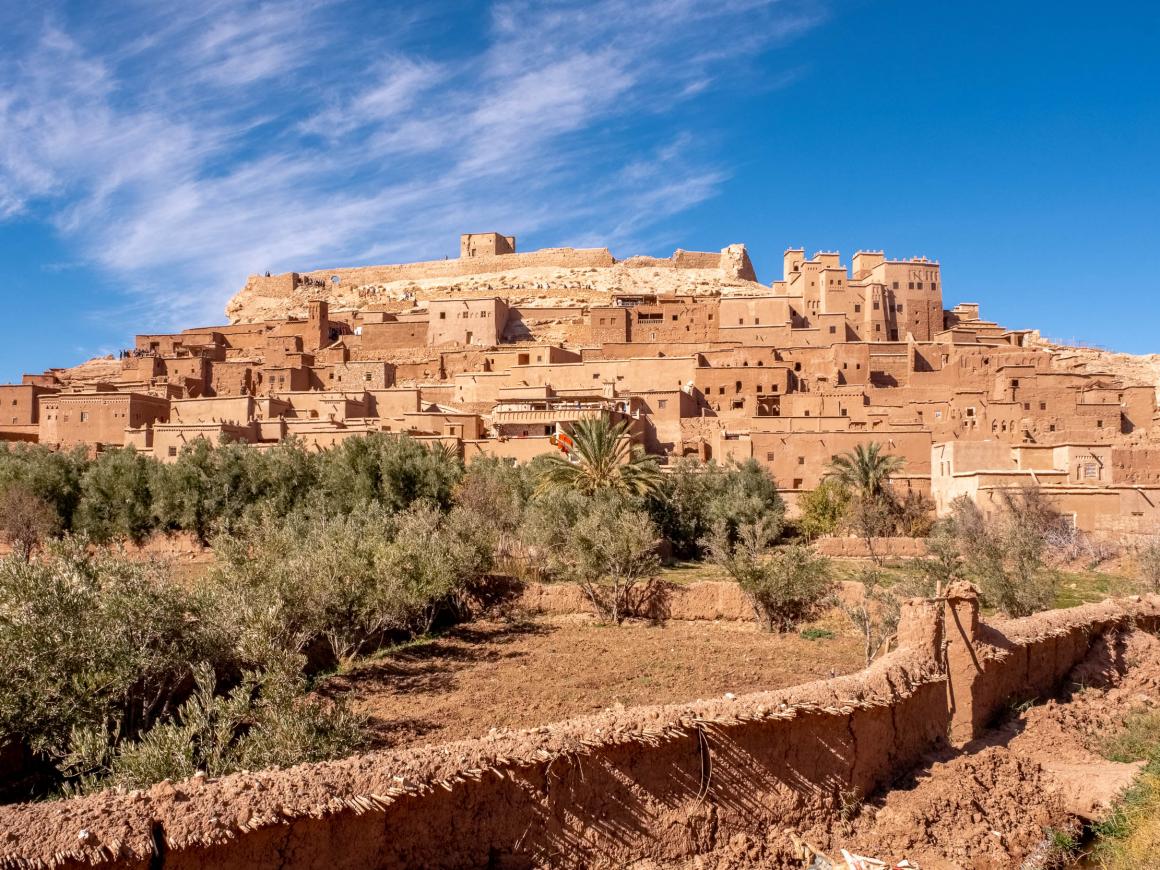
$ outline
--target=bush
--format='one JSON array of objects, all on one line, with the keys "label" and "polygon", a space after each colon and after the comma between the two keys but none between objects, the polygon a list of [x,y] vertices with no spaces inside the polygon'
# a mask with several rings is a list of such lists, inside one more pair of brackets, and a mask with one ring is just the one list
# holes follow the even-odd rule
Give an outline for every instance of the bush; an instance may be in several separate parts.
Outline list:
[{"label": "bush", "polygon": [[81,477],[81,494],[74,520],[74,527],[95,542],[126,541],[140,542],[154,529],[154,522],[150,490],[151,462],[130,447],[100,453],[96,460],[90,464]]},{"label": "bush", "polygon": [[930,596],[958,581],[965,579],[966,570],[954,521],[949,518],[936,523],[927,541],[928,558],[917,561],[916,566],[924,582],[922,587],[913,591],[914,595]]},{"label": "bush", "polygon": [[347,516],[318,516],[305,510],[280,521],[271,518],[247,521],[240,536],[223,536],[213,541],[219,560],[207,580],[236,616],[241,646],[250,662],[261,662],[264,649],[304,651],[316,641],[326,641],[334,660],[340,662],[380,640],[385,632],[426,632],[441,612],[461,613],[463,597],[472,582],[489,567],[491,554],[486,545],[456,513],[445,516],[432,506],[420,504],[394,516],[373,504]]},{"label": "bush", "polygon": [[657,582],[659,534],[649,515],[633,502],[613,493],[592,497],[564,492],[539,499],[534,504],[524,531],[526,540],[549,574],[565,581],[578,584],[585,592],[599,615],[618,624],[628,616],[646,613],[661,590]]},{"label": "bush", "polygon": [[59,531],[60,519],[54,507],[48,501],[34,493],[24,482],[13,482],[0,490],[0,528],[17,557],[27,561],[42,542]]},{"label": "bush", "polygon": [[887,647],[896,634],[901,612],[901,601],[894,591],[882,585],[881,575],[875,570],[863,571],[859,578],[862,588],[861,595],[855,600],[843,602],[840,608],[858,632],[863,641],[864,661],[867,666]]},{"label": "bush", "polygon": [[773,529],[760,521],[743,523],[732,537],[725,522],[718,523],[706,545],[713,559],[737,582],[753,608],[756,619],[768,631],[789,631],[814,614],[828,596],[831,586],[828,576],[828,560],[816,555],[808,546],[795,545],[770,553],[769,548],[774,538]]},{"label": "bush", "polygon": [[183,780],[200,771],[217,778],[238,770],[288,766],[327,759],[355,751],[364,744],[364,720],[350,713],[342,704],[305,697],[305,681],[294,671],[282,669],[246,673],[242,681],[229,692],[219,694],[213,668],[203,664],[196,668],[196,689],[171,719],[151,728],[138,740],[112,743],[100,729],[77,729],[72,736],[70,753],[59,764],[77,792],[87,792],[107,787],[144,788],[163,779]]},{"label": "bush", "polygon": [[729,536],[734,537],[740,524],[763,522],[776,539],[784,527],[785,506],[772,477],[756,460],[750,459],[743,463],[732,461],[724,465],[711,462],[703,464],[693,459],[681,459],[673,472],[663,477],[661,492],[649,502],[651,514],[660,530],[672,545],[674,555],[683,558],[696,558],[704,555],[703,543],[718,524],[725,523]]},{"label": "bush", "polygon": [[850,494],[847,488],[834,478],[826,478],[800,500],[801,515],[797,524],[802,534],[809,539],[827,535],[834,535],[841,527],[847,513],[850,500]]},{"label": "bush", "polygon": [[11,558],[0,560],[0,742],[24,741],[35,751],[50,758],[63,757],[74,729],[98,730],[116,741],[137,735],[167,715],[188,688],[193,660],[222,665],[232,659],[227,639],[214,629],[210,602],[163,579],[154,568],[104,554],[88,555],[83,541],[68,540],[51,545],[42,558],[29,562]]},{"label": "bush", "polygon": [[73,516],[80,498],[80,479],[87,462],[83,449],[67,452],[52,450],[45,447],[20,444],[11,446],[0,442],[0,491],[14,484],[18,484],[53,506],[62,530],[72,529]]},{"label": "bush", "polygon": [[966,576],[978,586],[984,602],[1011,617],[1024,616],[1051,606],[1055,598],[1057,577],[1044,563],[1048,535],[1061,521],[1037,488],[1028,487],[1015,492],[1001,491],[1002,508],[994,518],[986,518],[975,504],[966,497],[960,497],[952,503],[951,521]]},{"label": "bush", "polygon": [[902,498],[892,497],[893,533],[898,536],[918,538],[926,538],[931,532],[935,523],[935,507],[931,499],[915,491],[908,490]]},{"label": "bush", "polygon": [[463,472],[462,462],[443,451],[430,449],[408,436],[382,433],[372,433],[365,436],[349,439],[319,455],[319,483],[324,504],[330,513],[344,514],[357,510],[368,504],[379,504],[391,512],[404,510],[417,501],[424,500],[445,509],[451,505],[453,492]]},{"label": "bush", "polygon": [[521,466],[502,458],[486,457],[475,460],[468,467],[455,492],[455,500],[462,522],[473,529],[489,543],[496,560],[505,564],[512,570],[520,571],[524,565],[516,562],[519,546],[519,531],[524,519],[525,508],[533,494],[533,477],[527,465]]}]

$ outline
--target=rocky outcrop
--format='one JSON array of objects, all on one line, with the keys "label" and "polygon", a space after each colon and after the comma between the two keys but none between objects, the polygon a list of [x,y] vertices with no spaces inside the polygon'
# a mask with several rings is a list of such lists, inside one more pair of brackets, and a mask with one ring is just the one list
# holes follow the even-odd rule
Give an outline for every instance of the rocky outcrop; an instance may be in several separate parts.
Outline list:
[{"label": "rocky outcrop", "polygon": [[310,300],[327,300],[334,311],[391,303],[421,303],[431,298],[501,296],[518,305],[606,304],[613,293],[638,293],[707,295],[769,291],[758,282],[744,245],[734,243],[718,253],[678,250],[670,258],[634,257],[618,262],[606,248],[587,249],[557,248],[527,252],[392,265],[345,268],[252,277],[227,305],[226,312],[231,322],[249,322],[303,315]]}]

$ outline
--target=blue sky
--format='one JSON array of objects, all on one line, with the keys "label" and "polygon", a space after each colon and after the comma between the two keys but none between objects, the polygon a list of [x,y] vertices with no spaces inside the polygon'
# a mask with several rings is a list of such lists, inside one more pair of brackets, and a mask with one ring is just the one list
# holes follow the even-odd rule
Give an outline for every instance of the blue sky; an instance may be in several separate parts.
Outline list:
[{"label": "blue sky", "polygon": [[779,277],[782,250],[885,249],[890,256],[926,255],[942,262],[946,302],[978,301],[991,320],[1133,352],[1160,352],[1160,51],[1160,15],[1151,4],[1113,4],[1108,12],[1069,2],[825,2],[818,0],[602,0],[587,3],[285,2],[125,0],[105,3],[6,0],[0,7],[0,256],[4,277],[0,382],[126,346],[134,333],[224,321],[223,305],[250,272],[430,258],[455,253],[460,231],[494,229],[517,235],[521,248],[606,244],[619,256],[747,243],[763,282]]}]

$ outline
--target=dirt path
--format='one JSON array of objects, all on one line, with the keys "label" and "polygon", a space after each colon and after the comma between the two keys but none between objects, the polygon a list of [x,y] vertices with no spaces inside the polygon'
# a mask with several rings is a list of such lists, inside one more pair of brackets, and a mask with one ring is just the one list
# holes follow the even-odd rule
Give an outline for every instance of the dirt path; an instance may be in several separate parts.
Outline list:
[{"label": "dirt path", "polygon": [[859,642],[835,616],[813,626],[834,632],[834,637],[806,640],[797,634],[775,635],[761,632],[752,623],[668,621],[664,624],[601,625],[586,617],[542,617],[522,622],[474,621],[428,641],[413,644],[356,665],[352,671],[327,680],[326,691],[352,691],[355,709],[370,715],[375,747],[404,746],[485,735],[491,729],[532,727],[612,707],[673,702],[778,688],[855,671],[862,666]]}]

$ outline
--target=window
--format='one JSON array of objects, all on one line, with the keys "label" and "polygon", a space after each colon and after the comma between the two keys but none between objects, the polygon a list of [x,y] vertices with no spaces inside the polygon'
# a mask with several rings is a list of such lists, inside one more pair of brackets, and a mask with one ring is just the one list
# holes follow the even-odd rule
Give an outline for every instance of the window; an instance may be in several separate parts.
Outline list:
[{"label": "window", "polygon": [[914,282],[909,282],[908,287],[908,289],[914,290]]},{"label": "window", "polygon": [[731,403],[731,408],[736,410],[743,409],[744,405],[744,399],[734,399]]},{"label": "window", "polygon": [[446,318],[446,312],[441,311],[439,314],[439,319],[441,320],[445,320]]},{"label": "window", "polygon": [[875,324],[875,332],[880,332],[881,330],[881,324]]},{"label": "window", "polygon": [[903,312],[903,304],[900,303],[895,305],[895,310],[898,314]]},{"label": "window", "polygon": [[797,459],[797,464],[802,465],[806,464],[805,463],[805,457],[803,456],[798,456]]},{"label": "window", "polygon": [[766,462],[773,462],[775,459],[775,454],[772,450],[766,453]]},{"label": "window", "polygon": [[923,282],[919,281],[921,282],[917,282],[917,289],[922,290],[923,288]]},{"label": "window", "polygon": [[880,304],[876,299],[873,303],[873,309],[875,310],[879,310],[880,308]]},{"label": "window", "polygon": [[854,312],[856,313],[860,313],[861,311],[861,305],[859,304],[855,304],[854,307]]},{"label": "window", "polygon": [[892,289],[896,290],[899,289],[899,282],[895,281],[892,284]]},{"label": "window", "polygon": [[799,478],[793,479],[793,483],[792,488],[795,489],[801,489],[803,484],[803,480]]},{"label": "window", "polygon": [[836,326],[834,325],[830,325],[829,328],[829,334],[836,334]]},{"label": "window", "polygon": [[667,399],[661,399],[657,401],[657,407],[662,410],[667,408]]},{"label": "window", "polygon": [[372,372],[367,371],[364,375],[365,381],[367,382],[371,382],[373,378],[373,376]]},{"label": "window", "polygon": [[678,316],[677,314],[673,314],[671,317],[672,322],[673,321],[677,321],[678,320]]},{"label": "window", "polygon": [[178,454],[178,450],[177,446],[169,446],[167,451],[169,457],[176,457]]},{"label": "window", "polygon": [[83,423],[88,421],[89,416],[87,411],[81,411],[79,417],[79,421]]},{"label": "window", "polygon": [[1097,428],[1103,428],[1104,422],[1103,420],[1097,420],[1096,423]]}]

